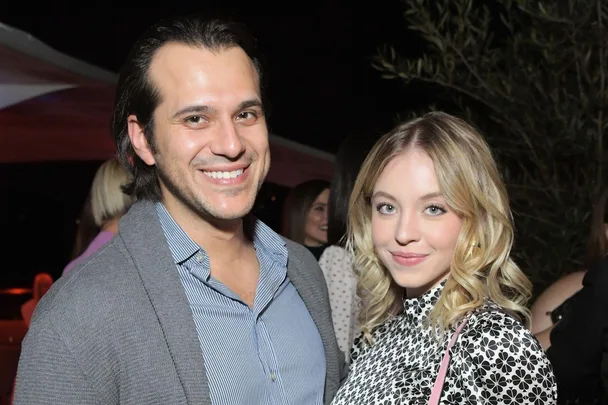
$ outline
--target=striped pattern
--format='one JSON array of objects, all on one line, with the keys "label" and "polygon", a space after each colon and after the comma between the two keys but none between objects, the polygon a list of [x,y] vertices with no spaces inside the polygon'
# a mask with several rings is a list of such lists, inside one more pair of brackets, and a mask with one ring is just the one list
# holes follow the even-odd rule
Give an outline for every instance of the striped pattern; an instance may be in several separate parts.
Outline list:
[{"label": "striped pattern", "polygon": [[227,287],[211,277],[208,256],[176,223],[161,203],[156,203],[156,209],[192,311],[204,359],[211,400],[214,405],[261,404],[276,405],[280,404],[301,405],[322,404],[326,370],[326,361],[323,345],[318,331],[305,305],[286,273],[288,255],[283,239],[257,219],[254,229],[254,244],[260,266],[260,273],[253,308],[249,307]]}]

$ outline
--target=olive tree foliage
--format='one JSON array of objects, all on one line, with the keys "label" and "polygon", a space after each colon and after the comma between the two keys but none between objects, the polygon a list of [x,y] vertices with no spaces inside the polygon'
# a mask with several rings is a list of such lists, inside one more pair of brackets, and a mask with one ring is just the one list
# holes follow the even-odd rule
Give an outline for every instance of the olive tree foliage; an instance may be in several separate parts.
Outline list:
[{"label": "olive tree foliage", "polygon": [[407,25],[424,41],[424,51],[417,57],[402,56],[403,52],[386,44],[373,59],[374,66],[386,79],[401,80],[407,85],[412,82],[427,83],[437,100],[449,101],[455,111],[481,130],[494,150],[508,188],[517,231],[514,252],[519,264],[536,285],[536,292],[565,273],[580,269],[583,264],[593,201],[606,185],[607,167],[604,135],[608,126],[608,105],[606,96],[608,56],[607,52],[608,0],[485,0],[402,0]]}]

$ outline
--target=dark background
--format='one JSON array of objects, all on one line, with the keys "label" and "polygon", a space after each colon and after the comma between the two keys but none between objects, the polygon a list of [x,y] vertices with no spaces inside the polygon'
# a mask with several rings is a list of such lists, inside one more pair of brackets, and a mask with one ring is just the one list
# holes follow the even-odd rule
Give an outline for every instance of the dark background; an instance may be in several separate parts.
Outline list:
[{"label": "dark background", "polygon": [[381,45],[388,42],[401,44],[403,48],[416,49],[414,38],[407,32],[401,3],[397,0],[384,0],[370,4],[363,2],[357,7],[345,0],[311,1],[299,5],[274,2],[198,2],[178,0],[171,2],[172,7],[145,9],[122,8],[116,9],[106,8],[75,10],[69,15],[26,16],[0,13],[0,22],[25,30],[57,50],[103,68],[117,72],[132,44],[145,29],[159,19],[173,15],[210,11],[234,17],[246,23],[257,38],[266,60],[265,73],[270,79],[269,98],[272,109],[270,122],[272,133],[333,153],[345,135],[391,124],[396,111],[414,103],[419,105],[419,97],[405,97],[398,82],[383,80],[370,64],[370,58]]},{"label": "dark background", "polygon": [[[410,54],[420,52],[418,40],[407,31],[401,3],[395,0],[361,3],[357,6],[346,0],[313,1],[302,3],[223,1],[198,2],[179,0],[166,3],[164,7],[141,8],[132,2],[121,2],[120,9],[104,3],[96,7],[61,9],[62,4],[53,5],[53,11],[33,14],[31,9],[21,13],[0,5],[0,22],[25,31],[59,51],[110,71],[117,72],[132,44],[145,29],[161,18],[195,12],[210,12],[233,17],[247,24],[257,38],[266,61],[265,73],[269,80],[268,94],[271,110],[269,121],[271,131],[280,136],[333,153],[345,136],[388,130],[394,123],[398,113],[428,101],[425,93],[412,88],[406,90],[398,81],[385,81],[371,65],[371,58],[382,45],[390,42]],[[36,164],[0,165],[0,221],[5,237],[0,250],[4,258],[1,265],[0,288],[29,286],[36,272],[47,271],[57,278],[70,258],[77,217],[99,162],[50,162]],[[267,182],[260,194],[255,212],[277,231],[279,226],[279,212],[287,189]]]}]

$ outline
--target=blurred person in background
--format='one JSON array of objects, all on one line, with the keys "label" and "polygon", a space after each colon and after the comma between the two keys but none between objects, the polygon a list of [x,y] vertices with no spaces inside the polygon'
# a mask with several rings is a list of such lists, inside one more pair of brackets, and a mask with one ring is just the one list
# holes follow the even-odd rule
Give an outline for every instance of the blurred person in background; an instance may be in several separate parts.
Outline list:
[{"label": "blurred person in background", "polygon": [[51,275],[47,273],[39,273],[35,275],[32,290],[32,298],[25,302],[21,307],[21,314],[24,321],[27,327],[29,327],[32,315],[38,303],[42,297],[46,294],[53,284],[53,279]]},{"label": "blurred person in background", "polygon": [[[85,204],[78,228],[75,245],[75,252],[85,247],[85,242],[81,239],[86,239],[94,225],[99,231],[92,241],[87,244],[85,249],[64,268],[63,275],[67,274],[73,267],[94,253],[111,240],[118,230],[118,224],[120,219],[128,210],[134,201],[133,197],[126,194],[122,191],[122,186],[130,182],[130,176],[115,157],[103,163],[97,171],[93,181],[88,199]],[[86,208],[90,203],[90,214]]]},{"label": "blurred person in background", "polygon": [[327,210],[328,198],[330,191],[330,184],[327,180],[315,179],[300,183],[291,190],[286,199],[284,207],[283,219],[283,235],[291,240],[307,247],[318,260],[327,245]]},{"label": "blurred person in background", "polygon": [[357,279],[352,264],[352,255],[344,248],[344,237],[346,233],[349,200],[357,175],[367,155],[379,137],[377,131],[369,131],[369,133],[352,135],[343,140],[339,147],[337,152],[328,200],[327,221],[328,246],[321,254],[319,262],[327,282],[335,332],[340,348],[345,354],[348,362],[351,347],[359,331],[357,320],[359,308],[359,301],[356,294]]},{"label": "blurred person in background", "polygon": [[608,189],[599,196],[593,211],[586,259],[584,269],[568,275],[555,282],[542,293],[532,307],[533,314],[532,327],[545,350],[553,366],[558,385],[560,404],[608,404],[608,242],[608,220],[607,215]]},{"label": "blurred person in background", "polygon": [[550,335],[553,328],[564,316],[569,310],[573,298],[583,287],[583,280],[587,270],[601,262],[608,253],[608,189],[605,189],[597,200],[593,208],[590,231],[587,243],[586,256],[582,269],[566,275],[553,283],[540,294],[531,307],[531,329],[546,350],[550,347]]}]

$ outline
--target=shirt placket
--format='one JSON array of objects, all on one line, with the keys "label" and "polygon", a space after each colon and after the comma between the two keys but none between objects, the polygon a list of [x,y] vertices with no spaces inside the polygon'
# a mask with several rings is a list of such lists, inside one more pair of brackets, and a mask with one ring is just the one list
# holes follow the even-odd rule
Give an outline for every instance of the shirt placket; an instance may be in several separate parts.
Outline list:
[{"label": "shirt placket", "polygon": [[264,321],[263,313],[271,303],[274,295],[280,287],[282,281],[281,277],[273,262],[262,259],[260,262],[260,277],[256,294],[253,311],[252,312],[257,344],[258,344],[259,356],[266,378],[268,386],[268,392],[271,404],[288,404],[287,399],[278,365],[276,354],[273,344],[271,335]]}]

